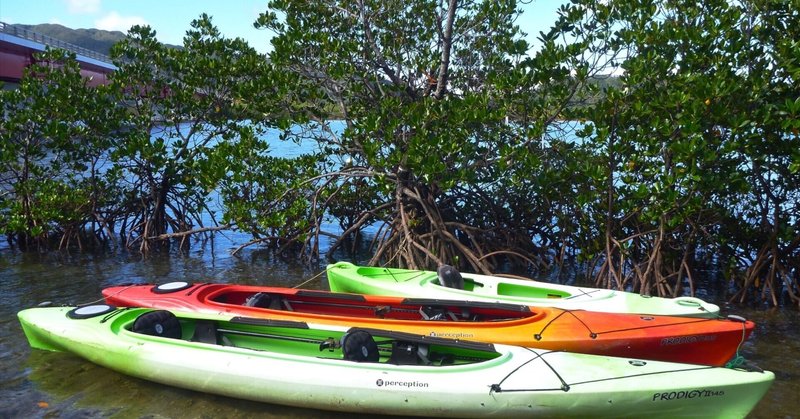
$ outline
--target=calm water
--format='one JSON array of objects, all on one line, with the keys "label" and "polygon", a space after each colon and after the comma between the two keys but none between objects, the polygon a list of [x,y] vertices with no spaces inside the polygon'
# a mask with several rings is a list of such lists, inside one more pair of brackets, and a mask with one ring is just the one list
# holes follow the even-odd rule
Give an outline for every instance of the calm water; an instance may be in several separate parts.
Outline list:
[{"label": "calm water", "polygon": [[[249,250],[240,258],[229,256],[232,245],[228,238],[215,247],[205,246],[186,255],[143,258],[132,255],[95,256],[61,253],[43,255],[18,253],[0,246],[0,355],[0,418],[92,418],[99,417],[140,418],[206,418],[284,417],[307,418],[317,417],[346,418],[354,415],[301,409],[243,401],[177,389],[124,376],[69,355],[30,349],[16,319],[16,311],[48,301],[58,304],[80,304],[99,300],[102,287],[129,282],[162,283],[177,280],[293,286],[303,284],[305,288],[328,289],[323,269],[327,261],[322,261],[318,266],[306,267],[288,264],[265,252]],[[800,418],[800,313],[792,308],[762,310],[740,307],[724,307],[724,313],[741,315],[756,322],[757,329],[742,350],[744,355],[761,367],[776,372],[777,380],[750,418]]]}]

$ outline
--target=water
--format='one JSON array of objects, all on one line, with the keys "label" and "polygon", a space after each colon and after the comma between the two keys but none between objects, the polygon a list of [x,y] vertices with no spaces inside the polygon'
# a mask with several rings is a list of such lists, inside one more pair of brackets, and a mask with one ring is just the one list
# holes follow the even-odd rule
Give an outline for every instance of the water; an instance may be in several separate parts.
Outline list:
[{"label": "water", "polygon": [[[214,247],[204,246],[185,255],[157,256],[144,259],[134,255],[94,255],[59,253],[43,254],[24,254],[5,249],[0,250],[0,374],[0,418],[87,418],[104,417],[127,418],[175,418],[180,417],[207,418],[284,417],[306,418],[319,417],[344,418],[352,415],[279,406],[238,400],[179,389],[124,376],[70,355],[30,349],[16,319],[16,311],[48,301],[58,304],[76,304],[97,301],[103,287],[130,282],[162,283],[177,280],[293,286],[301,284],[306,288],[327,289],[327,283],[323,273],[327,260],[313,266],[301,266],[277,259],[267,252],[255,250],[246,251],[241,258],[228,255],[232,244]],[[751,338],[742,348],[741,354],[761,367],[776,372],[777,380],[750,418],[798,418],[800,410],[800,314],[796,309],[788,308],[763,310],[735,306],[722,308],[726,314],[738,314],[756,322],[757,327]]]}]

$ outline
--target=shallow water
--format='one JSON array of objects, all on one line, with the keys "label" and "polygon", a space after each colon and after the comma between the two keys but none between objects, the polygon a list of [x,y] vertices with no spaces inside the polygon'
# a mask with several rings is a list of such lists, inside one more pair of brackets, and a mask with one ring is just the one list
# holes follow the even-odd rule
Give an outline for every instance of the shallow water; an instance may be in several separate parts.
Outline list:
[{"label": "shallow water", "polygon": [[[267,252],[249,251],[242,258],[230,257],[228,248],[206,246],[187,255],[142,258],[137,256],[115,255],[24,254],[0,248],[0,363],[0,418],[88,418],[103,417],[126,418],[244,418],[248,417],[285,418],[345,418],[353,415],[272,405],[238,400],[179,389],[124,376],[70,355],[30,349],[15,316],[19,310],[47,301],[57,304],[81,304],[99,300],[102,287],[131,282],[163,283],[176,280],[291,286],[303,284],[305,288],[328,289],[323,272],[326,260],[313,267],[302,267],[276,259]],[[741,354],[753,363],[776,374],[776,382],[749,418],[800,418],[800,313],[795,308],[759,309],[723,305],[723,313],[740,315],[756,322],[757,327],[751,338],[742,347]]]}]

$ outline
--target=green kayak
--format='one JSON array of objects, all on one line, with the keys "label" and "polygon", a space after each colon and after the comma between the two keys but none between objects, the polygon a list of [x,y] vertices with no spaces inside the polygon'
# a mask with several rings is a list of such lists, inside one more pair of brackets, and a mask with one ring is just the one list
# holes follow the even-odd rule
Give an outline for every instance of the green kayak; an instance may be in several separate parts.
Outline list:
[{"label": "green kayak", "polygon": [[719,317],[719,307],[694,297],[663,298],[613,290],[570,286],[496,276],[459,273],[445,265],[445,269],[440,268],[439,272],[393,268],[358,266],[348,262],[339,262],[327,266],[327,276],[330,290],[336,292],[442,299],[511,303],[532,306],[543,306],[604,312],[700,317]]},{"label": "green kayak", "polygon": [[120,309],[106,305],[76,307],[31,308],[17,314],[32,348],[68,352],[108,368],[143,379],[199,391],[264,402],[349,412],[438,417],[518,417],[522,415],[541,417],[696,417],[745,418],[775,380],[771,372],[755,371],[570,353],[454,340],[371,329],[322,328],[304,323],[136,308]]}]

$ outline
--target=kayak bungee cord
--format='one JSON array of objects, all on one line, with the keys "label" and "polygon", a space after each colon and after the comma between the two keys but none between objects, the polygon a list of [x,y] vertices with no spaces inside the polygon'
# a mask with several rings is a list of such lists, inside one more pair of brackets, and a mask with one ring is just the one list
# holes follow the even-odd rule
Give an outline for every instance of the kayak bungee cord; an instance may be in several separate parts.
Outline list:
[{"label": "kayak bungee cord", "polygon": [[[543,357],[544,354],[554,352],[562,352],[560,351],[550,351],[543,353],[539,353],[530,348],[523,348],[528,351],[536,355],[536,356],[524,362],[515,368],[496,384],[492,384],[490,387],[490,394],[496,392],[507,392],[530,391],[546,391],[561,390],[567,393],[570,389],[570,385],[566,383],[564,379],[560,375]],[[539,358],[555,375],[562,384],[560,388],[525,389],[505,390],[501,388],[502,383],[508,379],[512,375],[519,371],[523,367]]]},{"label": "kayak bungee cord", "polygon": [[[600,382],[625,379],[629,378],[656,375],[676,373],[676,372],[693,371],[709,369],[716,369],[721,367],[698,365],[692,365],[686,368],[681,368],[670,370],[658,371],[614,377],[571,383],[572,386]],[[646,363],[646,361],[638,360],[629,360],[628,362],[632,365],[637,365],[634,363]],[[682,365],[690,365],[688,364],[679,364]]]},{"label": "kayak bungee cord", "polygon": [[[660,324],[616,329],[606,330],[601,332],[593,331],[589,325],[582,319],[577,316],[576,312],[585,312],[585,310],[564,310],[556,316],[550,319],[534,337],[537,341],[541,340],[546,329],[564,315],[568,314],[584,326],[589,333],[590,338],[594,339],[603,334],[607,334],[631,331],[634,330],[643,330],[664,327],[668,327],[719,320],[720,319],[702,318],[686,318],[684,321],[666,324]],[[742,318],[744,333],[746,333],[746,324]],[[640,317],[644,319],[649,318],[653,316],[642,315]]]},{"label": "kayak bungee cord", "polygon": [[[568,392],[572,386],[594,383],[619,380],[630,378],[674,373],[688,371],[695,371],[719,368],[721,367],[698,365],[687,366],[686,368],[678,368],[670,370],[657,371],[638,374],[633,374],[571,383],[567,383],[553,367],[547,361],[543,356],[550,353],[563,351],[551,351],[540,354],[529,348],[524,348],[531,352],[536,353],[536,357],[530,359],[513,370],[508,374],[498,383],[490,385],[490,394],[496,392],[534,392],[558,390],[557,388],[532,388],[510,389],[503,389],[501,386],[509,377],[517,372],[520,368],[537,359],[541,359],[562,383],[561,391]],[[648,361],[637,360],[629,360],[630,365],[637,365],[638,362],[641,366]]]},{"label": "kayak bungee cord", "polygon": [[597,333],[593,332],[589,326],[581,319],[574,314],[572,310],[563,310],[563,311],[546,323],[542,328],[538,334],[534,334],[534,338],[538,341],[542,340],[542,335],[547,328],[563,315],[568,313],[584,326],[589,333],[590,338],[594,339],[597,337]]},{"label": "kayak bungee cord", "polygon": [[592,289],[588,292],[582,288],[576,287],[577,292],[573,293],[567,297],[561,299],[567,300],[576,298],[581,297],[587,297],[592,298],[593,296],[592,294],[600,293],[608,290],[603,289]]}]

